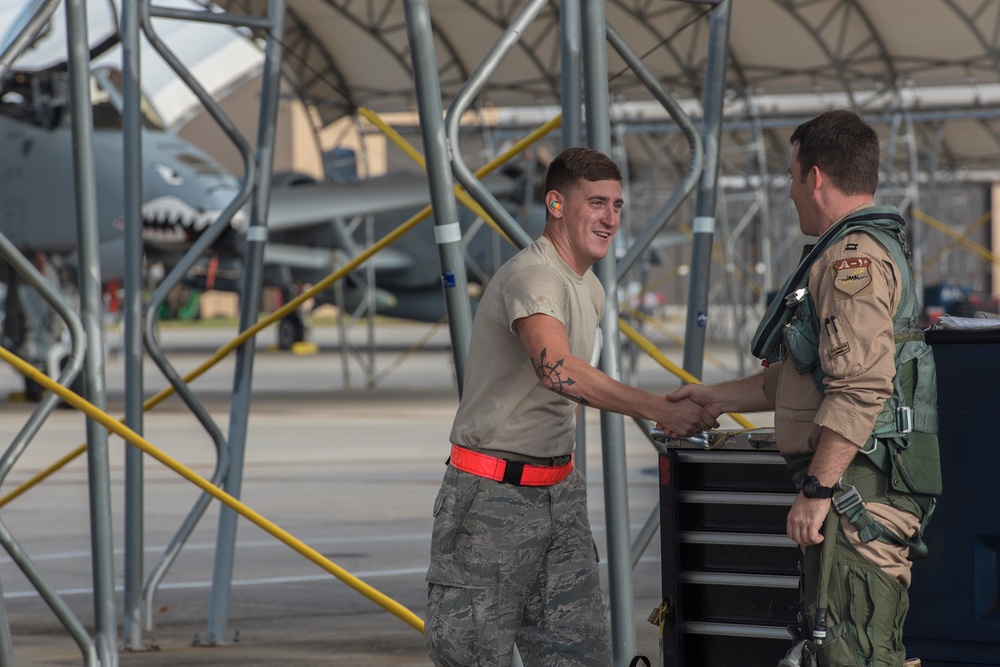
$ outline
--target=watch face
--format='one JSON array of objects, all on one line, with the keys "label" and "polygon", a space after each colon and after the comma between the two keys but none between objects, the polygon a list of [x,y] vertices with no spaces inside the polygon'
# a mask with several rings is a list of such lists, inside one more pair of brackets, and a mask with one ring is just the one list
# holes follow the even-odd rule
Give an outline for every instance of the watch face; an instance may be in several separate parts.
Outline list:
[{"label": "watch face", "polygon": [[804,496],[808,498],[819,498],[832,497],[833,488],[825,487],[820,484],[818,478],[809,474],[803,480],[801,488]]}]

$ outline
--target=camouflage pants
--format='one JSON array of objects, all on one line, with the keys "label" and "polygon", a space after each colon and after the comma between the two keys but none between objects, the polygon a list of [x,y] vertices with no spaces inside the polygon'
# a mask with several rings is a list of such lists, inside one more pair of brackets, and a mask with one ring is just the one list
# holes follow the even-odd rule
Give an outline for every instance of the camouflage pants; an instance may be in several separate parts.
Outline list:
[{"label": "camouflage pants", "polygon": [[506,667],[510,665],[515,640],[525,666],[607,667],[612,663],[606,604],[601,589],[596,548],[587,516],[584,478],[575,470],[566,480],[550,487],[521,487],[495,482],[449,467],[435,503],[425,632],[429,654],[438,667]]},{"label": "camouflage pants", "polygon": [[[907,657],[903,643],[903,625],[909,605],[908,590],[859,553],[850,543],[838,524],[831,577],[829,583],[827,639],[818,650],[817,658],[820,667],[900,667]],[[810,637],[817,600],[820,574],[821,544],[804,549],[801,591],[803,607],[806,611],[806,636]]]}]

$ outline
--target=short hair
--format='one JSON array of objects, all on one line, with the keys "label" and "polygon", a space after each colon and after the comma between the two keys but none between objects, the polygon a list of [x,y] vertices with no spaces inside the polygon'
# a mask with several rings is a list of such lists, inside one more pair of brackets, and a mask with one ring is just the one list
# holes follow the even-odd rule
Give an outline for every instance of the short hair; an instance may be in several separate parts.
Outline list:
[{"label": "short hair", "polygon": [[872,195],[878,186],[879,159],[879,140],[876,131],[856,113],[845,108],[825,112],[798,126],[791,135],[790,144],[798,144],[798,159],[802,178],[815,166],[828,175],[835,187],[843,193],[849,195]]},{"label": "short hair", "polygon": [[553,190],[562,191],[575,185],[577,181],[582,180],[594,182],[607,180],[622,181],[622,174],[617,164],[602,152],[586,147],[572,147],[564,150],[552,160],[548,167],[545,179],[545,193]]}]

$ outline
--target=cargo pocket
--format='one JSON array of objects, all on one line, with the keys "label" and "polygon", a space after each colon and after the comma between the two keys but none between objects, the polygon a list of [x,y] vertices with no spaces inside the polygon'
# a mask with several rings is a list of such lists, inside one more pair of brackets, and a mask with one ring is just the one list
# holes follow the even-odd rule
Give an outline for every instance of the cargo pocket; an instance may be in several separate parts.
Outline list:
[{"label": "cargo pocket", "polygon": [[893,490],[926,495],[940,495],[943,486],[941,474],[938,436],[936,434],[913,431],[905,437],[887,439],[886,443],[890,452],[892,464],[892,480]]},{"label": "cargo pocket", "polygon": [[887,667],[901,665],[906,656],[902,641],[902,627],[908,607],[908,597],[905,589],[876,568],[868,568],[855,563],[846,563],[839,566],[834,572],[840,574],[842,585],[831,587],[830,610],[836,621],[830,631],[831,640],[824,643],[819,652],[821,665],[868,667]]},{"label": "cargo pocket", "polygon": [[[513,643],[513,633],[503,636],[503,620],[498,613],[498,599],[492,590],[431,583],[429,588],[425,637],[427,649],[437,665],[457,666],[486,664],[491,665],[509,664]],[[498,658],[506,653],[508,657],[505,664]]]}]

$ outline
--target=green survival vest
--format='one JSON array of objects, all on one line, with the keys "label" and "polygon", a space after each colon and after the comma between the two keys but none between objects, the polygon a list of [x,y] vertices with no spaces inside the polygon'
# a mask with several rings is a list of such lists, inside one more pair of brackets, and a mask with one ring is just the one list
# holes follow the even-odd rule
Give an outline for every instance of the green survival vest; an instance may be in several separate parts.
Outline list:
[{"label": "green survival vest", "polygon": [[[753,354],[762,360],[772,356],[782,344],[799,373],[810,373],[819,393],[825,393],[825,376],[818,354],[820,326],[807,285],[810,268],[828,247],[851,233],[862,232],[874,237],[890,253],[902,279],[900,301],[893,321],[895,342],[893,391],[877,417],[871,434],[860,452],[885,475],[886,483],[858,490],[864,499],[883,501],[903,506],[928,519],[936,498],[942,491],[938,437],[936,374],[932,352],[919,325],[919,314],[905,237],[905,222],[894,207],[874,207],[850,216],[826,232],[807,253],[772,303],[757,329],[751,347]],[[803,475],[811,457],[805,456],[798,460],[789,460],[789,466]],[[910,502],[894,502],[900,494],[907,496]]]}]

